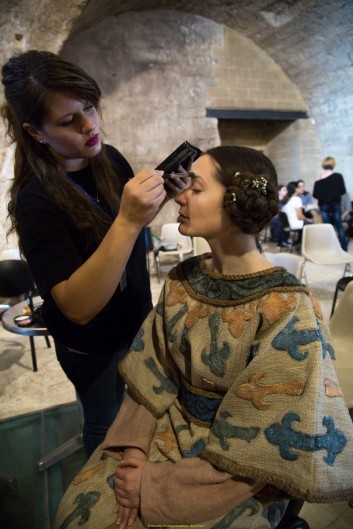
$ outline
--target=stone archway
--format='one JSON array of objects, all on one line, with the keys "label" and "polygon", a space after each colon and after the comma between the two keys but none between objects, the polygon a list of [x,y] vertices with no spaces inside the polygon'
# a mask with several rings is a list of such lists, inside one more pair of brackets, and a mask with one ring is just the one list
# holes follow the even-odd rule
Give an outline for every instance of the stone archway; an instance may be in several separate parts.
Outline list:
[{"label": "stone archway", "polygon": [[[229,28],[229,34],[248,39],[275,63],[297,91],[314,124],[310,139],[304,147],[300,140],[303,125],[299,121],[292,129],[287,131],[283,140],[286,145],[292,144],[292,160],[304,158],[318,160],[317,137],[320,141],[321,153],[335,156],[338,160],[338,168],[346,177],[348,188],[352,194],[352,185],[348,179],[353,160],[352,143],[352,119],[353,97],[351,90],[353,78],[352,58],[353,14],[348,2],[333,0],[324,3],[319,0],[284,1],[280,0],[267,1],[259,0],[245,1],[241,3],[227,0],[195,0],[191,1],[135,0],[124,1],[102,0],[97,1],[77,0],[3,0],[0,15],[3,45],[0,53],[1,63],[14,51],[33,48],[46,49],[56,52],[65,51],[65,43],[71,42],[103,21],[127,13],[156,10],[172,13],[171,9],[184,13],[200,16]],[[4,196],[10,174],[11,152],[4,141],[0,140],[0,158],[1,164],[0,195]],[[284,168],[289,164],[283,153],[287,147],[277,147],[275,154]],[[214,127],[209,121],[207,138],[213,138]],[[153,31],[158,39],[158,26]],[[4,209],[1,213],[5,217]]]}]

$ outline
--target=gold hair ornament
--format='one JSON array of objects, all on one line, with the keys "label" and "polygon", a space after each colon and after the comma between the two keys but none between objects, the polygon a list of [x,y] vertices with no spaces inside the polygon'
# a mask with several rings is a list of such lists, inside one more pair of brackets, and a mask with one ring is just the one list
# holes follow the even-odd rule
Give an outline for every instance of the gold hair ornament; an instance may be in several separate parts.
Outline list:
[{"label": "gold hair ornament", "polygon": [[267,181],[264,177],[260,177],[260,179],[256,180],[257,179],[249,180],[245,180],[244,185],[245,188],[249,188],[254,189],[260,192],[261,194],[266,195],[266,191]]}]

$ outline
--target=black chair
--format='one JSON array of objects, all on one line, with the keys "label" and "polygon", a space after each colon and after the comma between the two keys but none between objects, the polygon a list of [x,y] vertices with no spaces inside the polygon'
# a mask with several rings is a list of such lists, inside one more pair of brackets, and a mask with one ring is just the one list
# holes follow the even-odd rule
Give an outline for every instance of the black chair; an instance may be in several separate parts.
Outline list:
[{"label": "black chair", "polygon": [[303,519],[299,517],[299,513],[302,507],[304,502],[301,500],[291,500],[288,504],[287,508],[283,517],[279,524],[276,527],[276,529],[310,529],[309,524]]},{"label": "black chair", "polygon": [[[299,249],[301,245],[302,233],[302,229],[292,229],[290,226],[286,212],[280,211],[278,214],[279,219],[281,224],[282,230],[288,234],[291,239],[290,248],[290,253],[292,253],[294,248],[295,249]],[[282,247],[280,251],[282,251]]]},{"label": "black chair", "polygon": [[[18,259],[12,259],[8,260],[0,260],[0,297],[5,299],[6,303],[1,305],[1,312],[3,312],[20,301],[26,300],[34,316],[33,303],[32,299],[37,293],[36,287],[28,265],[25,261]],[[37,371],[36,362],[36,358],[34,340],[34,336],[29,336],[31,350],[32,356],[33,370]],[[48,336],[44,335],[48,347],[52,347],[51,346]]]},{"label": "black chair", "polygon": [[349,283],[353,280],[353,276],[348,276],[346,277],[342,277],[342,278],[338,280],[335,291],[333,301],[330,318],[332,316],[334,312],[338,294],[339,291],[345,292],[344,291],[348,284]]}]

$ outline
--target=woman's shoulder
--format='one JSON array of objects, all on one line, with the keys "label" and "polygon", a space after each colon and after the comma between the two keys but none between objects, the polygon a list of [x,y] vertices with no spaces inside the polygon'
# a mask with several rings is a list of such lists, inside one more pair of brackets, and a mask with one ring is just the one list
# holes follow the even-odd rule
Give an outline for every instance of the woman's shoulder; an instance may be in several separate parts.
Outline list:
[{"label": "woman's shoulder", "polygon": [[35,178],[30,179],[25,185],[23,185],[19,191],[19,200],[21,200],[25,199],[29,197],[31,198],[40,197],[48,198],[48,195],[46,191],[40,181]]}]

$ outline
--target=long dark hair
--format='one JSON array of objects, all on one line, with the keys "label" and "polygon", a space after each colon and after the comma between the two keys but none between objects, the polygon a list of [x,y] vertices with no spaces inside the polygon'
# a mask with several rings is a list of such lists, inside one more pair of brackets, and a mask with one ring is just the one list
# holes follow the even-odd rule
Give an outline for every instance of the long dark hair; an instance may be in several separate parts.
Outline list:
[{"label": "long dark hair", "polygon": [[204,153],[214,160],[216,168],[215,178],[226,188],[224,198],[223,207],[234,224],[238,226],[245,233],[258,235],[278,212],[278,196],[277,173],[270,159],[261,152],[251,148],[238,146],[220,146],[208,150]]},{"label": "long dark hair", "polygon": [[[99,243],[106,232],[111,221],[91,204],[86,197],[75,188],[66,177],[65,171],[57,162],[47,147],[34,139],[22,126],[26,121],[37,129],[41,129],[50,101],[50,97],[53,92],[69,92],[90,103],[100,112],[99,104],[101,92],[95,80],[79,67],[51,52],[32,50],[12,57],[2,68],[2,81],[4,88],[6,102],[1,109],[1,115],[7,127],[7,136],[10,142],[15,144],[14,177],[9,191],[10,197],[8,212],[11,224],[8,234],[17,231],[17,201],[20,190],[33,179],[37,179],[45,189],[53,201],[87,237],[87,242]],[[103,197],[113,211],[117,211],[119,204],[119,182],[103,150],[90,161],[95,182],[99,195]]]}]

